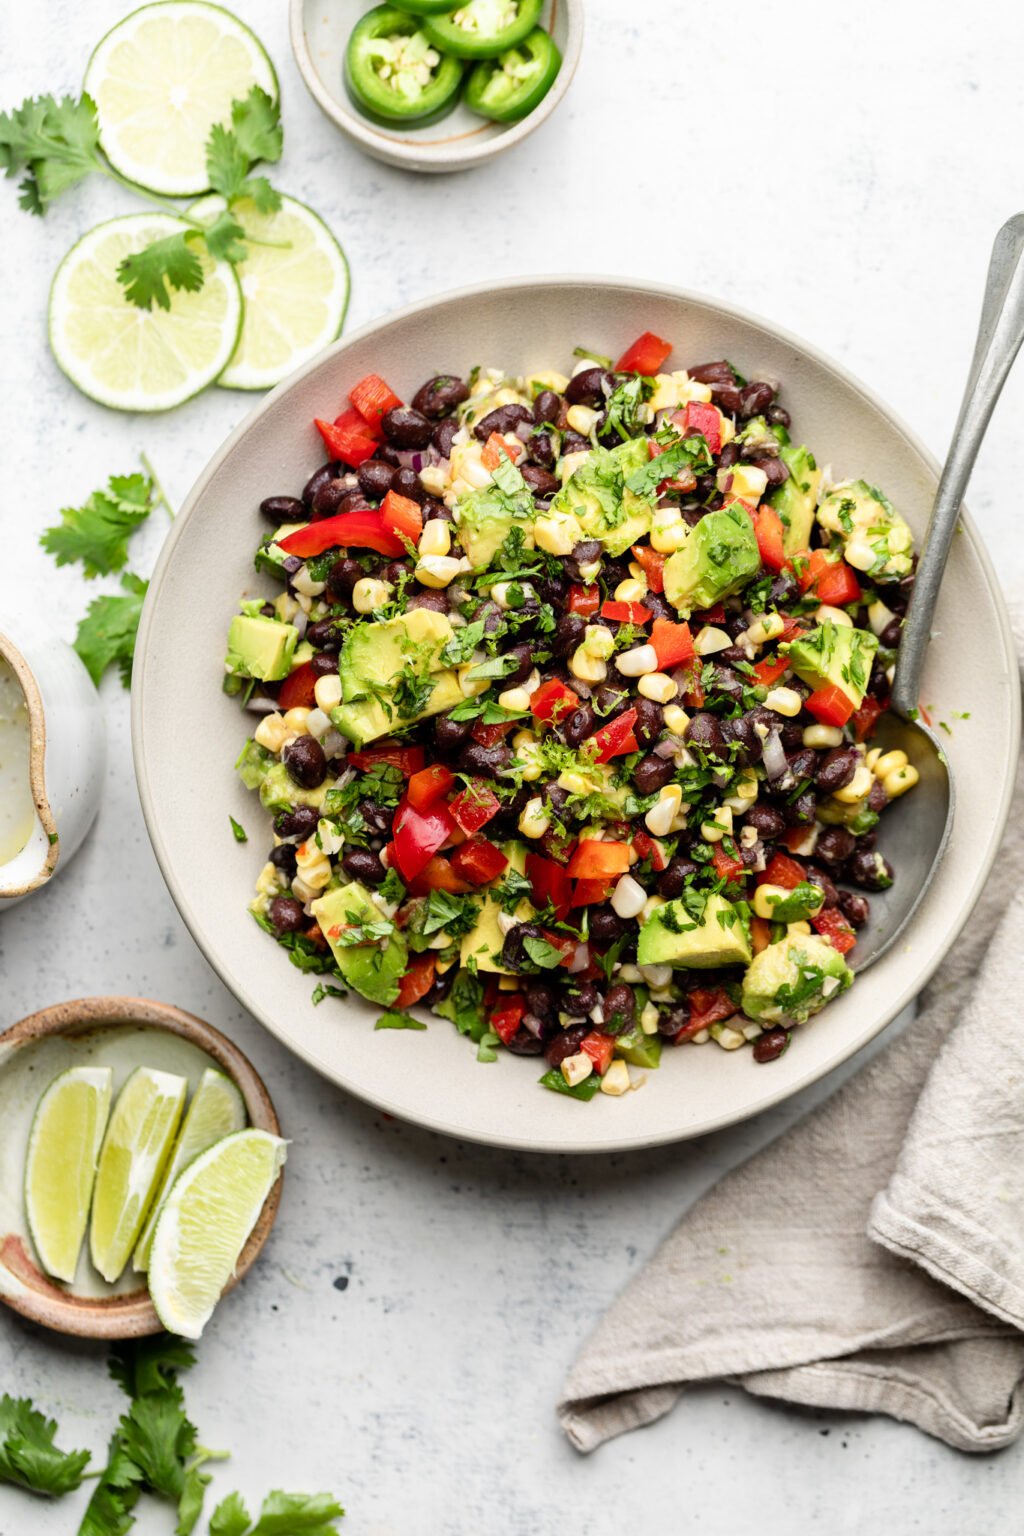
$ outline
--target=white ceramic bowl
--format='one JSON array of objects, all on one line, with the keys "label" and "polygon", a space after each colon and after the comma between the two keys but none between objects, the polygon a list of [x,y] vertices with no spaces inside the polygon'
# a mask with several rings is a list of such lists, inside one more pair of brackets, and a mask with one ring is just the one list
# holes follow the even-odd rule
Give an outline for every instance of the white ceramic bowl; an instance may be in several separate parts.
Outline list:
[{"label": "white ceramic bowl", "polygon": [[544,123],[565,96],[578,65],[583,37],[584,0],[546,0],[541,23],[554,39],[562,55],[562,67],[546,96],[526,118],[511,124],[488,123],[460,103],[448,116],[426,127],[382,127],[359,112],[347,92],[343,77],[343,63],[347,42],[357,21],[372,7],[368,0],[290,0],[290,36],[297,67],[313,98],[336,127],[375,158],[406,169],[438,173],[469,169],[487,162],[522,141]]},{"label": "white ceramic bowl", "polygon": [[[921,989],[965,921],[990,868],[1007,813],[1020,732],[1017,676],[1008,617],[988,558],[967,516],[946,574],[923,693],[940,720],[967,709],[970,719],[956,721],[947,749],[960,796],[952,846],[902,940],[819,1018],[797,1032],[791,1049],[776,1063],[758,1067],[750,1052],[727,1054],[714,1046],[668,1049],[640,1093],[582,1104],[538,1088],[538,1061],[507,1056],[485,1067],[448,1022],[434,1019],[427,1033],[373,1032],[375,1009],[356,1000],[311,1005],[312,979],[294,969],[245,911],[270,842],[269,820],[231,770],[247,730],[246,719],[219,688],[226,627],[240,595],[262,589],[250,562],[262,527],[257,503],[268,494],[296,493],[324,455],[312,418],[337,414],[351,382],[373,370],[407,396],[430,375],[493,363],[517,372],[566,367],[581,337],[615,357],[644,328],[674,339],[676,366],[727,356],[752,377],[778,377],[798,435],[839,477],[858,474],[883,487],[922,537],[936,486],[935,467],[918,443],[872,394],[812,348],[762,321],[694,295],[635,282],[596,278],[534,279],[464,290],[392,315],[346,337],[272,393],[229,438],[194,487],[171,533],[150,587],[139,635],[133,702],[134,759],[149,832],[170,890],[199,945],[239,1000],[289,1047],[334,1081],[390,1112],[460,1137],[534,1150],[573,1151],[623,1149],[694,1136],[756,1113],[817,1079],[869,1041]],[[249,844],[232,842],[228,813],[246,826]]]}]

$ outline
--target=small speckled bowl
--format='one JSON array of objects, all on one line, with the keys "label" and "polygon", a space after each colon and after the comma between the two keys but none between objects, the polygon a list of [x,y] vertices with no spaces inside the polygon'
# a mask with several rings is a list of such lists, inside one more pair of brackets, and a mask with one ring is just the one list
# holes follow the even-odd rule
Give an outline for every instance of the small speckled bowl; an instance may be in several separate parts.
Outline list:
[{"label": "small speckled bowl", "polygon": [[461,103],[447,117],[426,127],[380,126],[359,112],[349,96],[342,77],[346,45],[356,23],[371,7],[367,0],[290,0],[290,31],[293,54],[305,84],[325,115],[347,136],[377,159],[396,166],[431,174],[469,169],[490,161],[534,132],[555,110],[568,90],[579,61],[583,36],[584,0],[547,0],[540,22],[554,39],[562,55],[562,66],[550,90],[533,112],[519,122],[503,124],[484,121]]},{"label": "small speckled bowl", "polygon": [[[97,997],[61,1003],[24,1018],[0,1037],[0,1301],[29,1319],[61,1333],[97,1339],[123,1339],[158,1333],[162,1327],[144,1285],[130,1267],[113,1288],[93,1272],[84,1252],[74,1285],[66,1286],[52,1281],[38,1269],[27,1228],[22,1195],[24,1160],[32,1118],[41,1093],[59,1072],[84,1062],[113,1067],[116,1094],[131,1069],[141,1064],[189,1076],[193,1083],[204,1068],[214,1065],[233,1080],[243,1096],[250,1126],[279,1136],[280,1125],[269,1094],[252,1064],[224,1035],[203,1021],[171,1005],[130,997]],[[258,1256],[272,1228],[280,1200],[282,1174],[271,1191],[226,1290],[243,1278]]]}]

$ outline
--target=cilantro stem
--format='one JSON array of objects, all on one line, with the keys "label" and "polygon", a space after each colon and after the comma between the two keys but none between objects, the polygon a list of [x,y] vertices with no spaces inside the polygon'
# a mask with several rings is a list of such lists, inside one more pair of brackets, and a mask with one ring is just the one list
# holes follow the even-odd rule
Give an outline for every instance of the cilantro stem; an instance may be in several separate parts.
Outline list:
[{"label": "cilantro stem", "polygon": [[[119,173],[103,157],[97,157],[95,163],[98,171],[136,195],[142,197],[154,207],[167,214],[188,224],[199,232],[204,232],[206,227],[203,222],[157,194],[144,189]],[[244,236],[246,244],[273,249],[287,250],[292,249],[292,241],[271,241],[257,238],[246,232]]]},{"label": "cilantro stem", "polygon": [[176,516],[175,510],[157,473],[151,461],[145,452],[140,452],[140,460],[157,493],[157,502],[162,503],[172,521]]}]

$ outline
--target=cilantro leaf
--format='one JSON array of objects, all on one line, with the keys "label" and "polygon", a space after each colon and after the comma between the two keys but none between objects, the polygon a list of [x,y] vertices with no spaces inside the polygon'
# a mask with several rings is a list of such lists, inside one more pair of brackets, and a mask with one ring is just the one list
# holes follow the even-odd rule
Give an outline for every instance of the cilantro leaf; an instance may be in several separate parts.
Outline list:
[{"label": "cilantro leaf", "polygon": [[543,969],[553,969],[560,965],[564,957],[561,951],[545,939],[527,935],[523,941],[523,946],[526,952],[534,963]]},{"label": "cilantro leaf", "polygon": [[253,87],[246,97],[232,102],[232,125],[230,129],[221,124],[215,124],[209,134],[206,146],[206,165],[211,188],[225,198],[229,206],[245,198],[251,198],[261,213],[274,212],[280,205],[280,198],[265,177],[250,177],[251,166],[260,161],[278,161],[282,152],[283,136],[278,105],[260,87]]},{"label": "cilantro leaf", "polygon": [[233,1492],[220,1502],[214,1511],[210,1521],[210,1536],[245,1536],[250,1526],[250,1515],[239,1493]]},{"label": "cilantro leaf", "polygon": [[206,142],[206,166],[210,187],[226,199],[229,203],[238,197],[240,189],[248,173],[250,162],[241,145],[236,134],[222,124],[216,123],[211,129]]},{"label": "cilantro leaf", "polygon": [[247,834],[239,822],[229,815],[229,820],[235,841],[239,843],[246,843],[248,840]]},{"label": "cilantro leaf", "polygon": [[61,522],[45,530],[40,539],[41,546],[55,558],[58,567],[80,561],[87,579],[121,570],[127,562],[127,546],[130,536],[148,517],[155,503],[156,493],[153,482],[140,472],[125,476],[110,476],[106,491],[95,490],[80,508],[68,507],[61,510]]},{"label": "cilantro leaf", "polygon": [[111,1440],[107,1465],[94,1489],[78,1530],[78,1536],[126,1536],[135,1523],[133,1511],[141,1493],[141,1473],[120,1446],[117,1434]]},{"label": "cilantro leaf", "polygon": [[120,580],[125,596],[103,595],[93,600],[78,627],[74,647],[97,686],[108,667],[117,663],[125,688],[130,685],[137,630],[148,582],[132,573],[125,573]]},{"label": "cilantro leaf", "polygon": [[375,1030],[395,1029],[402,1030],[424,1031],[428,1028],[426,1024],[407,1013],[396,1010],[389,1010],[382,1014],[375,1023]]},{"label": "cilantro leaf", "polygon": [[544,1073],[538,1080],[542,1086],[552,1091],[584,1101],[590,1101],[600,1089],[601,1078],[595,1072],[572,1087],[568,1084],[559,1069],[555,1068]]},{"label": "cilantro leaf", "polygon": [[117,279],[124,286],[126,299],[138,307],[149,310],[154,303],[166,311],[171,307],[171,289],[194,292],[203,288],[204,276],[200,257],[191,246],[202,237],[202,230],[190,229],[158,239],[142,249],[123,258],[117,269]]},{"label": "cilantro leaf", "polygon": [[344,1516],[344,1509],[329,1493],[293,1494],[275,1490],[266,1497],[255,1525],[251,1525],[245,1504],[237,1493],[231,1494],[218,1505],[211,1519],[209,1536],[337,1536],[336,1521]]},{"label": "cilantro leaf", "polygon": [[17,1399],[5,1394],[0,1399],[0,1480],[40,1494],[60,1497],[79,1486],[91,1454],[87,1451],[64,1452],[54,1444],[58,1426],[37,1410],[29,1399]]},{"label": "cilantro leaf", "polygon": [[265,215],[278,211],[281,206],[281,196],[266,178],[262,176],[248,177],[241,187],[240,197],[252,201],[257,212]]},{"label": "cilantro leaf", "polygon": [[133,1398],[154,1393],[174,1385],[179,1372],[189,1369],[195,1362],[195,1353],[192,1345],[182,1339],[162,1334],[113,1346],[108,1368],[112,1378],[129,1397]]},{"label": "cilantro leaf", "polygon": [[35,215],[42,215],[54,199],[93,172],[103,168],[98,149],[98,127],[95,103],[84,93],[80,98],[45,96],[29,98],[11,112],[0,113],[0,164],[9,178],[24,170],[28,173],[20,184],[20,205]]},{"label": "cilantro leaf", "polygon": [[261,87],[253,86],[245,98],[232,102],[232,128],[242,152],[252,164],[261,161],[275,162],[280,159],[283,148],[283,131],[280,121],[280,106]]},{"label": "cilantro leaf", "polygon": [[204,228],[204,236],[209,253],[215,260],[225,260],[233,264],[242,262],[246,259],[247,249],[244,243],[245,235],[244,229],[231,212],[224,209],[210,225]]}]

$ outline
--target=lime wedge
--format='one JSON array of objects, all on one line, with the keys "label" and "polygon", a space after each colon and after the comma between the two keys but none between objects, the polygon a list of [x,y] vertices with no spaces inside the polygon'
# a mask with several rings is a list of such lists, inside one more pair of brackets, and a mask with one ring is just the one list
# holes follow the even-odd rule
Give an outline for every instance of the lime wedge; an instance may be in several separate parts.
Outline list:
[{"label": "lime wedge", "polygon": [[164,0],[138,8],[108,32],[95,49],[86,70],[84,89],[97,105],[101,147],[117,172],[146,189],[169,196],[194,196],[210,186],[204,149],[210,129],[215,123],[229,124],[231,101],[243,98],[257,85],[276,101],[279,86],[270,59],[254,34],[231,13],[204,0]]},{"label": "lime wedge", "polygon": [[48,1274],[67,1283],[73,1282],[88,1218],[99,1153],[110,1109],[113,1076],[111,1068],[77,1067],[64,1072],[49,1085],[38,1103],[30,1133],[25,1170],[25,1201],[30,1232],[40,1263]]},{"label": "lime wedge", "polygon": [[234,1270],[241,1252],[284,1163],[288,1143],[264,1131],[248,1129],[223,1139],[196,1159],[177,1180],[159,1218],[150,1255],[148,1288],[161,1323],[170,1333],[198,1340]]},{"label": "lime wedge", "polygon": [[50,294],[49,341],[58,365],[83,393],[112,408],[133,411],[161,411],[183,403],[216,379],[234,352],[241,326],[242,302],[238,281],[229,263],[211,261],[201,240],[194,247],[204,266],[205,283],[199,292],[174,292],[170,309],[140,309],[127,300],[115,274],[122,257],[191,226],[162,213],[126,216],[97,226],[74,245],[57,270]]},{"label": "lime wedge", "polygon": [[[324,222],[305,204],[285,196],[277,213],[262,215],[248,199],[232,209],[248,235],[275,245],[249,245],[247,260],[237,267],[245,303],[244,319],[237,349],[217,382],[229,388],[252,390],[271,388],[337,338],[341,330],[349,298],[349,271],[344,253]],[[190,216],[211,223],[226,206],[222,197],[211,196],[192,206]]]},{"label": "lime wedge", "polygon": [[181,1118],[188,1087],[187,1078],[141,1066],[131,1074],[116,1101],[101,1149],[93,1201],[90,1242],[93,1265],[108,1282],[117,1281],[137,1240],[167,1162]]},{"label": "lime wedge", "polygon": [[133,1256],[133,1268],[140,1273],[147,1269],[157,1220],[167,1195],[180,1174],[203,1152],[225,1137],[244,1128],[247,1119],[244,1101],[238,1088],[227,1076],[213,1069],[207,1069],[203,1074],[187,1112],[175,1147]]}]

